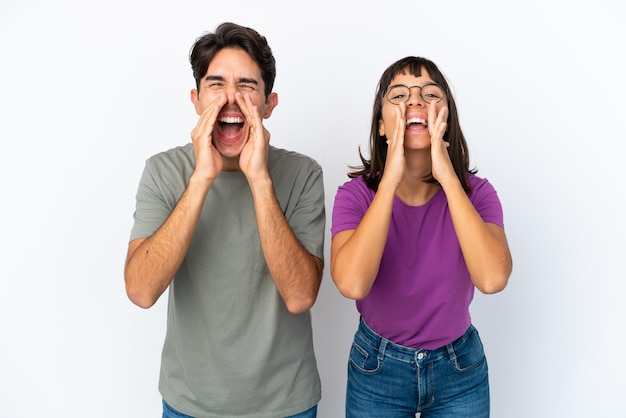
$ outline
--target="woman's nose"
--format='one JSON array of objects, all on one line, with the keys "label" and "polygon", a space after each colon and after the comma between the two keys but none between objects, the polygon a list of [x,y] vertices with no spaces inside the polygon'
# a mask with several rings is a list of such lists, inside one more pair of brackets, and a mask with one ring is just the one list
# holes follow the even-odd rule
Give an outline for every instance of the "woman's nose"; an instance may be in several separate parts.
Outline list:
[{"label": "woman's nose", "polygon": [[409,101],[408,99],[407,105],[417,105],[424,106],[427,104],[423,99],[421,96],[421,92],[419,91],[411,91],[409,97]]}]

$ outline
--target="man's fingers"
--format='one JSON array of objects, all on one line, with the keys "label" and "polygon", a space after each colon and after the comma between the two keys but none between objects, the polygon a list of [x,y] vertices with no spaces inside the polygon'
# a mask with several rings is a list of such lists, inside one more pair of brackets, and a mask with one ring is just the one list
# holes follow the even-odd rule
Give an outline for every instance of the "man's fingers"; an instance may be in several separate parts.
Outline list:
[{"label": "man's fingers", "polygon": [[193,137],[208,137],[212,134],[215,123],[218,115],[223,106],[226,102],[225,96],[218,96],[214,101],[209,104],[200,117],[196,126],[192,132]]}]

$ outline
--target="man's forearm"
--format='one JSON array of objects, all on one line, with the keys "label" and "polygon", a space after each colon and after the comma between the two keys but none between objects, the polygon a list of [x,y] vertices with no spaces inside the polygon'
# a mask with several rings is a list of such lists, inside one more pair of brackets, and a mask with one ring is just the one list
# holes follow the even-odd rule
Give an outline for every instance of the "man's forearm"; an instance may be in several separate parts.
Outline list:
[{"label": "man's forearm", "polygon": [[253,196],[261,244],[268,267],[277,288],[289,311],[293,313],[300,313],[310,309],[316,300],[321,282],[322,272],[322,261],[309,253],[305,247],[300,243],[287,222],[274,193],[271,178],[251,186]]},{"label": "man's forearm", "polygon": [[148,239],[135,240],[130,243],[125,269],[125,277],[127,294],[132,301],[139,306],[147,308],[153,305],[167,288],[181,264],[188,250],[201,213],[204,201],[208,192],[208,188],[197,183],[190,179],[190,183],[171,214],[159,229]]}]

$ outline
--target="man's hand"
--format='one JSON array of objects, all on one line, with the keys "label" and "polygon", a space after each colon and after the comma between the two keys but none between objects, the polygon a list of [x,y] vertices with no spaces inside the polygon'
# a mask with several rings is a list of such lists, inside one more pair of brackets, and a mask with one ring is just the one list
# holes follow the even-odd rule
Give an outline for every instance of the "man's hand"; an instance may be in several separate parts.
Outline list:
[{"label": "man's hand", "polygon": [[242,171],[251,183],[258,179],[266,178],[268,176],[267,163],[270,137],[270,133],[263,125],[261,116],[257,107],[252,102],[248,95],[243,95],[238,92],[235,97],[240,108],[246,119],[249,129],[247,141],[240,155],[239,164]]},{"label": "man's hand", "polygon": [[194,174],[205,180],[210,181],[214,180],[219,174],[222,169],[222,156],[212,143],[212,136],[218,114],[227,101],[226,95],[220,95],[204,110],[191,134],[195,159],[195,167]]}]

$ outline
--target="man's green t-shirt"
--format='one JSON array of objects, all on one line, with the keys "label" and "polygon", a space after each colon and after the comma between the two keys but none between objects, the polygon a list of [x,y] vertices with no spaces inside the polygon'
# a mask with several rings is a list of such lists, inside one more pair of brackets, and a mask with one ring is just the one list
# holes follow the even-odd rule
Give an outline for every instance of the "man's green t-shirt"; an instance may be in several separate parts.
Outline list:
[{"label": "man's green t-shirt", "polygon": [[[246,178],[242,172],[221,172],[209,191],[189,250],[169,289],[167,328],[162,354],[159,390],[167,403],[182,413],[198,417],[284,417],[304,411],[316,405],[321,397],[321,386],[314,353],[310,312],[293,315],[288,312],[269,273],[261,247],[251,192]],[[309,252],[323,260],[325,217],[323,175],[320,165],[308,156],[270,146],[268,165],[277,198],[287,221],[298,239]],[[137,204],[130,239],[147,238],[163,224],[184,192],[194,167],[193,147],[189,144],[152,156],[146,163],[137,194]]]}]

